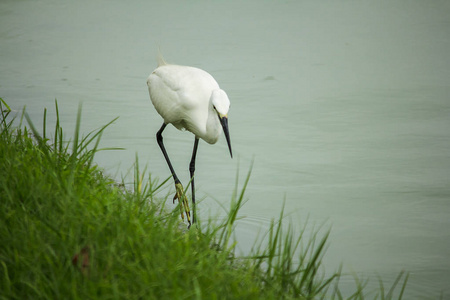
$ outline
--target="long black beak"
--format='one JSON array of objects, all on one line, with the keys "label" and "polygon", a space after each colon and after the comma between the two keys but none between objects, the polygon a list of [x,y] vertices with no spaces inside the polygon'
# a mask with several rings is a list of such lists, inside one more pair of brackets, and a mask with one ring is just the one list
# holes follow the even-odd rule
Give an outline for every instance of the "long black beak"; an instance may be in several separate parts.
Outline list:
[{"label": "long black beak", "polygon": [[221,124],[225,135],[228,146],[230,152],[231,158],[233,157],[232,154],[231,144],[230,139],[228,125],[228,118],[225,116],[220,117],[221,116],[219,116]]}]

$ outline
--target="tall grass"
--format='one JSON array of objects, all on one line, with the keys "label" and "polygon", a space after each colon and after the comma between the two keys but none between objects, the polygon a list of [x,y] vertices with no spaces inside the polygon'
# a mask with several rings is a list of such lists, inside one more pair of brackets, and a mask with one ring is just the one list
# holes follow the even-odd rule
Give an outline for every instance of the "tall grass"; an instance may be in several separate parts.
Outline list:
[{"label": "tall grass", "polygon": [[[309,241],[304,241],[303,232],[296,236],[292,227],[283,225],[283,210],[278,221],[273,221],[264,239],[254,246],[251,254],[246,257],[235,257],[233,233],[239,210],[244,202],[244,194],[250,177],[251,169],[239,191],[237,178],[233,197],[227,217],[220,223],[209,221],[188,230],[181,230],[178,210],[169,211],[164,205],[167,199],[157,192],[166,183],[151,178],[143,182],[144,170],[140,170],[137,156],[134,177],[134,188],[130,191],[103,174],[93,160],[103,132],[113,121],[83,137],[80,133],[81,106],[78,111],[75,131],[72,142],[65,142],[56,103],[56,125],[50,141],[46,124],[46,111],[44,111],[42,136],[24,111],[18,126],[14,126],[8,105],[0,98],[1,122],[0,153],[0,299],[329,299],[343,299],[338,286],[340,271],[326,278],[320,264],[325,251],[328,233],[320,237],[317,232]],[[379,293],[373,298],[392,300],[395,288],[402,278],[402,273],[386,293],[381,280]],[[361,285],[349,299],[365,299]],[[406,276],[398,298],[402,297],[407,280]],[[22,125],[23,115],[28,123],[27,127]]]}]

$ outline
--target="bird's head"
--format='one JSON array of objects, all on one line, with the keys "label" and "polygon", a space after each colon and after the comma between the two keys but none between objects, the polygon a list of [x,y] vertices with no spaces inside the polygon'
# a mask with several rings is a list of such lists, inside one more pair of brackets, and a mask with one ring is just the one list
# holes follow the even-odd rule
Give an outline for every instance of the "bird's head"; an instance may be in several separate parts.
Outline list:
[{"label": "bird's head", "polygon": [[228,125],[228,113],[230,105],[230,102],[226,93],[221,89],[217,89],[212,92],[211,101],[212,105],[217,114],[223,129],[227,142],[231,157],[232,157],[232,152],[230,139]]}]

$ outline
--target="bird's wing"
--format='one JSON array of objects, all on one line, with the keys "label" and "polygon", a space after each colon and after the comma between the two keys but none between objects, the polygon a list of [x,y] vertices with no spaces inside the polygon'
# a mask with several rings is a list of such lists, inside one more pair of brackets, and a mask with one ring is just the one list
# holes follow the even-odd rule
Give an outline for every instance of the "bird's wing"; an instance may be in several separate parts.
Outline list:
[{"label": "bird's wing", "polygon": [[172,65],[164,65],[156,69],[149,77],[148,82],[150,97],[157,111],[163,118],[166,123],[171,123],[179,129],[185,128],[198,136],[201,136],[206,133],[206,127],[210,106],[211,91],[218,88],[218,84],[210,74],[200,69],[191,67]]}]

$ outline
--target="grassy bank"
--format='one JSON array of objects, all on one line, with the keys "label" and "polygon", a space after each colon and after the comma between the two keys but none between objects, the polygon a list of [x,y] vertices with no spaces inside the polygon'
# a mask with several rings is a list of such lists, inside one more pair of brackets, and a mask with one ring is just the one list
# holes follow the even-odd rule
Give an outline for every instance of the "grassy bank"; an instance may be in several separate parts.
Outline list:
[{"label": "grassy bank", "polygon": [[[264,242],[255,247],[250,257],[238,258],[234,256],[232,234],[237,214],[243,202],[244,193],[250,174],[245,179],[240,190],[236,186],[228,216],[222,223],[205,223],[190,230],[180,230],[179,210],[169,211],[164,208],[165,198],[157,193],[162,185],[153,180],[141,183],[139,167],[136,162],[134,190],[129,190],[106,176],[93,161],[101,135],[106,126],[83,137],[79,133],[81,110],[79,111],[73,140],[68,144],[58,120],[52,132],[47,131],[44,111],[44,127],[41,136],[24,113],[14,125],[6,105],[1,99],[0,169],[0,299],[266,299],[343,299],[338,286],[340,274],[324,277],[321,263],[328,234],[316,235],[309,241],[305,241],[281,224],[282,214],[279,221],[273,222]],[[369,298],[383,299],[401,298],[406,282],[401,273],[390,289],[384,289],[380,282],[380,291]],[[363,287],[359,285],[351,299],[364,299]]]}]

